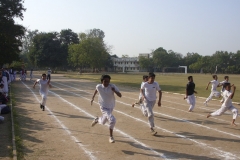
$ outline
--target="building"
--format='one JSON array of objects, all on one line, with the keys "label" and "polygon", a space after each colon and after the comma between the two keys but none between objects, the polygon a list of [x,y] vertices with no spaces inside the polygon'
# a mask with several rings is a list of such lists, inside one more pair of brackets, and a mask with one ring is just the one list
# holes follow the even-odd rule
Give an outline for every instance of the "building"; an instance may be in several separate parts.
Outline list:
[{"label": "building", "polygon": [[114,67],[114,71],[119,72],[138,72],[142,70],[139,65],[139,58],[141,56],[145,56],[143,57],[149,58],[149,55],[151,54],[139,54],[139,57],[131,57],[116,58],[112,58]]},{"label": "building", "polygon": [[112,58],[114,67],[114,71],[121,72],[139,72],[139,61],[138,57],[126,57],[122,58]]}]

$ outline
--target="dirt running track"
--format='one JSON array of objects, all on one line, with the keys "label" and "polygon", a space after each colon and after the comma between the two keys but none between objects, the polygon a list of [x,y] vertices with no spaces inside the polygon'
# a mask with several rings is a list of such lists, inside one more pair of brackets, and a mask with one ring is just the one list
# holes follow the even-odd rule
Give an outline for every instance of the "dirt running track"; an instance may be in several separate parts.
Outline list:
[{"label": "dirt running track", "polygon": [[[154,112],[156,129],[158,133],[156,136],[152,136],[149,131],[147,120],[141,113],[139,107],[132,108],[131,104],[137,100],[139,90],[122,86],[118,86],[123,96],[122,98],[117,98],[116,106],[113,113],[117,120],[114,136],[116,142],[111,145],[108,141],[109,135],[108,126],[98,125],[91,127],[90,125],[94,117],[102,115],[96,102],[91,106],[90,101],[96,85],[93,81],[69,79],[59,75],[53,75],[52,82],[53,87],[50,91],[48,97],[46,110],[42,112],[39,106],[40,97],[38,91],[40,87],[32,88],[33,82],[27,81],[22,82],[20,81],[14,82],[17,104],[16,108],[23,118],[19,120],[22,126],[22,136],[24,144],[25,159],[30,160],[38,159],[41,160],[86,160],[93,159],[105,160],[112,159],[117,160],[134,159],[138,160],[157,159],[198,159],[202,160],[209,159],[240,159],[240,119],[237,119],[238,126],[234,127],[230,125],[232,114],[228,112],[222,116],[207,119],[206,115],[220,107],[219,101],[210,101],[208,107],[203,106],[204,99],[196,98],[197,104],[193,113],[187,112],[189,106],[183,99],[182,95],[167,93],[163,93],[162,102],[162,108],[155,105]],[[234,105],[240,110],[239,106]],[[97,96],[94,101],[97,102]]]}]

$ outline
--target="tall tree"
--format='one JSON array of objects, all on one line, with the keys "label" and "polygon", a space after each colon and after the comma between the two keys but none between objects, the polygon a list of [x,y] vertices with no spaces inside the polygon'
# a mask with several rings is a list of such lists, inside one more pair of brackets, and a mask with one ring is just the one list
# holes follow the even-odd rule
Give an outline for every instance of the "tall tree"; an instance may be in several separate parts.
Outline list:
[{"label": "tall tree", "polygon": [[73,44],[77,44],[79,43],[79,39],[77,33],[74,32],[70,29],[63,29],[62,31],[61,29],[60,35],[60,39],[61,43],[68,46],[68,45]]},{"label": "tall tree", "polygon": [[184,64],[184,65],[188,66],[198,61],[199,57],[200,59],[201,57],[202,56],[197,53],[187,53],[187,55],[183,58]]},{"label": "tall tree", "polygon": [[26,10],[23,6],[23,0],[1,0],[0,3],[0,54],[1,52],[0,65],[1,65],[5,63],[10,63],[15,60],[19,60],[19,56],[21,44],[21,38],[23,37],[25,28],[21,25],[15,24],[14,18],[18,18],[23,19],[23,14],[22,12]]},{"label": "tall tree", "polygon": [[68,49],[69,45],[74,44],[79,44],[79,39],[77,33],[74,32],[70,29],[63,29],[62,31],[61,29],[60,36],[59,34],[61,44],[62,52],[61,51],[62,55],[62,67],[65,68],[67,67],[68,63],[67,59],[68,57]]},{"label": "tall tree", "polygon": [[91,29],[88,34],[87,33],[88,38],[98,38],[103,41],[103,40],[105,36],[104,32],[102,30],[98,29],[94,29],[96,28],[92,29]]},{"label": "tall tree", "polygon": [[75,67],[79,67],[84,66],[90,67],[94,69],[99,68],[108,67],[112,65],[107,63],[111,62],[109,60],[110,57],[109,52],[109,48],[106,47],[106,45],[103,40],[104,36],[104,32],[99,29],[94,29],[87,33],[88,34],[82,33],[80,35],[80,43],[78,44],[74,44],[69,46],[69,53],[68,60],[71,65]]},{"label": "tall tree", "polygon": [[56,37],[58,37],[58,33],[56,32],[53,32],[49,33],[40,33],[34,37],[33,41],[33,45],[30,48],[29,54],[29,58],[33,64],[37,67],[52,67],[52,68],[56,67],[60,67],[65,60],[66,60],[62,51],[60,40]]},{"label": "tall tree", "polygon": [[169,58],[167,51],[161,47],[157,48],[153,53],[153,59],[155,66],[156,67],[161,69],[161,68],[165,67],[169,67],[169,63],[168,63],[170,59]]},{"label": "tall tree", "polygon": [[151,72],[149,71],[153,70],[154,67],[153,58],[148,58],[141,56],[139,58],[139,66],[143,69],[147,69],[147,71]]}]

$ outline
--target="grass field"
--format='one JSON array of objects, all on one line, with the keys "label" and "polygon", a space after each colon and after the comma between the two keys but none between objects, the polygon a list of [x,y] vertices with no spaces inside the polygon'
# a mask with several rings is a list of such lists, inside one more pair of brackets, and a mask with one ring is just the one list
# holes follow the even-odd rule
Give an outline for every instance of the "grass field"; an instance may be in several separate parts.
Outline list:
[{"label": "grass field", "polygon": [[[187,81],[187,77],[191,75],[193,76],[196,87],[195,89],[198,93],[197,96],[204,97],[208,97],[210,93],[211,89],[211,85],[210,85],[208,90],[205,89],[209,81],[212,80],[212,75],[208,74],[173,74],[169,73],[169,74],[156,73],[156,79],[155,79],[159,84],[162,90],[163,91],[180,93],[185,94],[185,88]],[[137,74],[125,73],[127,74],[121,73],[118,74],[114,73],[108,73],[111,77],[111,83],[128,86],[136,88],[140,88],[140,86],[142,79],[142,75],[143,75],[148,73],[141,73]],[[69,73],[64,73],[66,77],[81,79],[85,79],[92,80],[97,82],[101,82],[100,81],[101,74],[82,74],[80,75],[75,72],[67,72]],[[234,102],[240,102],[240,75],[228,75],[231,83],[235,84],[236,88],[236,93],[233,99]],[[225,75],[219,73],[218,77],[219,82],[223,81]],[[221,88],[219,86],[218,90],[219,92]]]}]

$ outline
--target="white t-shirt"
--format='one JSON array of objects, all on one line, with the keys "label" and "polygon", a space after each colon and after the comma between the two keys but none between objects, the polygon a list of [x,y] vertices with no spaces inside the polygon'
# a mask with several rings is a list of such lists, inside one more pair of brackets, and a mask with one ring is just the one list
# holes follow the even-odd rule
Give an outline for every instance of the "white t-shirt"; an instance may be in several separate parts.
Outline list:
[{"label": "white t-shirt", "polygon": [[42,92],[47,93],[48,91],[48,86],[49,88],[48,81],[48,80],[37,79],[38,84],[39,82],[40,88],[40,92]]},{"label": "white t-shirt", "polygon": [[225,80],[219,83],[220,84],[222,85],[221,93],[222,92],[226,91],[225,90],[224,86],[222,86],[226,83],[230,83],[231,82]]},{"label": "white t-shirt", "polygon": [[[140,92],[139,97],[140,100],[142,97],[142,92]],[[145,82],[142,82],[141,85],[140,89],[141,87],[142,89],[142,87]],[[145,89],[143,89],[143,92],[145,96]]]},{"label": "white t-shirt", "polygon": [[99,92],[98,101],[100,106],[107,108],[114,108],[115,106],[115,98],[113,90],[112,92],[112,87],[115,88],[116,93],[117,92],[119,92],[119,89],[113,84],[109,84],[108,87],[104,87],[104,85],[103,84],[99,84],[96,86],[96,90]]},{"label": "white t-shirt", "polygon": [[216,91],[217,89],[217,87],[219,83],[217,80],[216,80],[209,81],[213,84],[212,85],[211,91]]},{"label": "white t-shirt", "polygon": [[51,75],[51,72],[53,71],[49,70],[48,71],[48,75]]},{"label": "white t-shirt", "polygon": [[154,83],[150,84],[147,82],[145,82],[141,87],[141,89],[145,89],[145,96],[148,101],[155,101],[157,99],[156,92],[161,90],[161,88],[160,88],[158,83],[156,82],[152,82]]},{"label": "white t-shirt", "polygon": [[225,90],[223,93],[224,101],[223,106],[228,107],[232,106],[232,98],[231,100],[230,95],[233,94],[229,91]]}]

